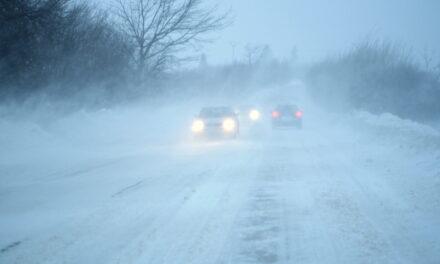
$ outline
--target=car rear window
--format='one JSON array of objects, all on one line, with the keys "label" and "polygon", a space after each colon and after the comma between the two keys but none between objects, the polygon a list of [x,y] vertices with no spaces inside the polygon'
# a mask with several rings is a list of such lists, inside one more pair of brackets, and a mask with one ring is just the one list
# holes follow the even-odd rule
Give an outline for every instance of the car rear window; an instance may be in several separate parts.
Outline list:
[{"label": "car rear window", "polygon": [[295,105],[281,105],[277,107],[278,112],[279,111],[288,112],[294,112],[298,110],[298,107]]}]

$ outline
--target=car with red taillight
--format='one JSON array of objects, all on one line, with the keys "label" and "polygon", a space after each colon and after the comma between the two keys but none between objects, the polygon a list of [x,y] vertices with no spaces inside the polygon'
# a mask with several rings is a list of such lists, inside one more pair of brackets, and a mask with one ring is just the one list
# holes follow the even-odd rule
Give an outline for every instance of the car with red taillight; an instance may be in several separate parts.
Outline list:
[{"label": "car with red taillight", "polygon": [[272,122],[272,126],[273,128],[284,127],[291,127],[300,128],[302,127],[303,113],[296,105],[292,104],[282,104],[284,105],[279,105],[275,107],[273,111],[271,113]]}]

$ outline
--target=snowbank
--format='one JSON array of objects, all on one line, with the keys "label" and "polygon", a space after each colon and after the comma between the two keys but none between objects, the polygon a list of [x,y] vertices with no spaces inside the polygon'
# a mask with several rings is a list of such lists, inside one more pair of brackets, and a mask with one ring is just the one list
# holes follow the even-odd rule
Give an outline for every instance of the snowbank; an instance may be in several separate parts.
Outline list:
[{"label": "snowbank", "polygon": [[364,131],[376,139],[382,140],[385,143],[397,145],[402,148],[416,149],[420,151],[429,151],[440,152],[440,131],[430,126],[416,122],[411,120],[403,119],[389,113],[385,113],[380,115],[375,115],[364,111],[354,113],[352,120],[355,127]]}]

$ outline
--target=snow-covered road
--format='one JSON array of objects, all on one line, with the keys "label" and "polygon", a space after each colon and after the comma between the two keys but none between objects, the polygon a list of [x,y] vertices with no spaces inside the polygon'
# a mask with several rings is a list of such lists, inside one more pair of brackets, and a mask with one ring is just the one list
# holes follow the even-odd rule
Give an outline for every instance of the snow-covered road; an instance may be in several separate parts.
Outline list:
[{"label": "snow-covered road", "polygon": [[141,147],[133,151],[121,151],[120,155],[101,155],[79,159],[75,165],[60,164],[62,159],[47,160],[35,167],[28,168],[12,163],[3,162],[0,189],[0,263],[204,263],[440,263],[440,173],[437,154],[409,147],[410,141],[384,139],[358,128],[339,124],[322,124],[310,122],[302,131],[290,130],[267,131],[235,141],[194,143],[189,141]]}]

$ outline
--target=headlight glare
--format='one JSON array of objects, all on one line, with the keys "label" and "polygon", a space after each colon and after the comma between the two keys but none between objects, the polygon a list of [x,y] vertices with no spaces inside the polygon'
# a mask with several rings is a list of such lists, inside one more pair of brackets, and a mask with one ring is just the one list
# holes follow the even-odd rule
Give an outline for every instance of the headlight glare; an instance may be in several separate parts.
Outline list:
[{"label": "headlight glare", "polygon": [[252,110],[251,110],[249,114],[249,118],[254,121],[258,120],[259,118],[260,120],[261,115],[259,111],[255,109],[254,109]]},{"label": "headlight glare", "polygon": [[191,128],[192,132],[197,133],[202,132],[204,130],[205,126],[204,122],[201,120],[195,120],[195,122],[194,120]]},{"label": "headlight glare", "polygon": [[234,131],[236,127],[236,122],[235,120],[231,118],[228,118],[223,121],[222,126],[225,131],[230,132]]}]

